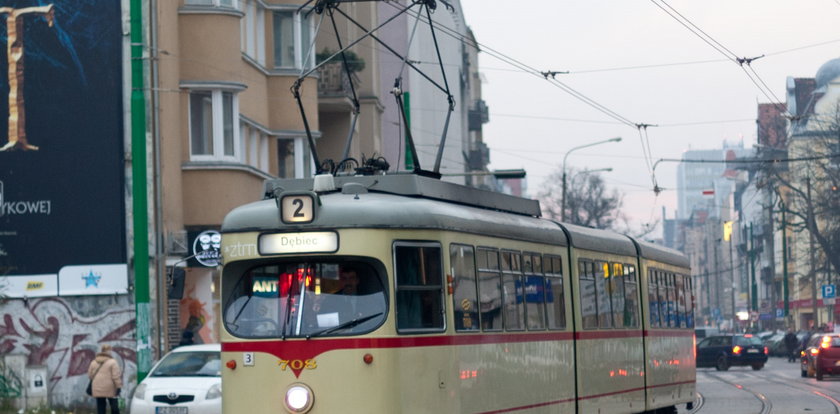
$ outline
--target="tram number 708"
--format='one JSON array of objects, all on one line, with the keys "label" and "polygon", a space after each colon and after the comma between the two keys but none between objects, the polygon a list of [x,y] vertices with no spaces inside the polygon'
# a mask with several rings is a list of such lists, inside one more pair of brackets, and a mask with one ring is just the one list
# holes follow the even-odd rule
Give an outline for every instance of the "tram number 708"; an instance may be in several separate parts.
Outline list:
[{"label": "tram number 708", "polygon": [[282,371],[286,371],[288,367],[289,368],[295,371],[305,369],[312,370],[317,368],[317,364],[316,360],[312,359],[300,360],[299,358],[294,360],[281,360],[277,363],[281,368]]}]

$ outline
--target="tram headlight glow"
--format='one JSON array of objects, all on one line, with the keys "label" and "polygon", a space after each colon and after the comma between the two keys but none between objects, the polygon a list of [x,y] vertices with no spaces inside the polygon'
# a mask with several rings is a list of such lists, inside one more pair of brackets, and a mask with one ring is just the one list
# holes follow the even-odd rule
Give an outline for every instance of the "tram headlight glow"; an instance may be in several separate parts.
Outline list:
[{"label": "tram headlight glow", "polygon": [[286,392],[284,403],[287,409],[290,413],[305,413],[310,410],[314,402],[314,395],[310,388],[303,384],[298,383],[290,386]]}]

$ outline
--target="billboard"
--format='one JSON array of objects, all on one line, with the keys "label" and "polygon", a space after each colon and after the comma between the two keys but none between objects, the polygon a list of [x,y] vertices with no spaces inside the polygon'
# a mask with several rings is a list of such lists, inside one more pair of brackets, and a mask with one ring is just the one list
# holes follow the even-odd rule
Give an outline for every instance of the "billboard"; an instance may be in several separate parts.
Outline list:
[{"label": "billboard", "polygon": [[[104,0],[0,0],[0,164],[0,278],[7,279],[0,293],[13,297],[23,296],[12,286],[31,286],[11,279],[17,277],[28,280],[34,276],[46,286],[53,286],[49,276],[56,278],[61,295],[61,276],[75,283],[65,294],[99,294],[125,292],[127,285],[124,169],[122,20],[120,2]],[[105,289],[92,289],[93,282],[102,284]]]}]

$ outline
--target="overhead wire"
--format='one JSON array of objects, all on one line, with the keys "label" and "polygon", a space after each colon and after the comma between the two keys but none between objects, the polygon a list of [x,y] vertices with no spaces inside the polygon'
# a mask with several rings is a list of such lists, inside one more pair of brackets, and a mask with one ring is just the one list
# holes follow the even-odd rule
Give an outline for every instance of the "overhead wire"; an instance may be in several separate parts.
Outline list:
[{"label": "overhead wire", "polygon": [[[543,78],[556,87],[589,106],[627,126],[635,126],[633,122],[591,98],[569,86],[555,79],[550,79],[539,70],[518,60],[477,41],[470,39],[463,35],[437,22],[430,22],[443,33],[459,41],[463,44],[474,48],[500,61],[516,68],[526,73],[536,77]],[[423,19],[423,23],[430,23],[422,15],[414,11],[409,11],[407,14],[419,19]],[[397,7],[389,2],[390,7]]]},{"label": "overhead wire", "polygon": [[[751,66],[752,61],[765,56],[763,55],[753,58],[740,57],[715,39],[670,5],[664,0],[649,0],[655,5],[687,29],[714,49],[739,66],[750,80],[763,95],[775,106],[782,112],[787,113],[792,117],[787,110],[786,105],[782,104],[781,102],[758,74]],[[751,70],[744,69],[745,64]]]}]

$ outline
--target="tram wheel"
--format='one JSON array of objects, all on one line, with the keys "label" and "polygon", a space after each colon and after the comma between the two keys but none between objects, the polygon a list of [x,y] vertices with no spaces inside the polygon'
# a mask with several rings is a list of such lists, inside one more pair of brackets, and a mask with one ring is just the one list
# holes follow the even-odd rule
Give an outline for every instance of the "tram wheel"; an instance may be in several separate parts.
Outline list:
[{"label": "tram wheel", "polygon": [[727,358],[725,355],[721,355],[718,359],[716,365],[716,370],[721,371],[727,371],[729,368],[729,363]]}]

